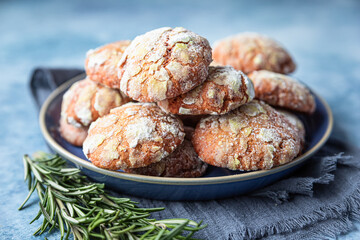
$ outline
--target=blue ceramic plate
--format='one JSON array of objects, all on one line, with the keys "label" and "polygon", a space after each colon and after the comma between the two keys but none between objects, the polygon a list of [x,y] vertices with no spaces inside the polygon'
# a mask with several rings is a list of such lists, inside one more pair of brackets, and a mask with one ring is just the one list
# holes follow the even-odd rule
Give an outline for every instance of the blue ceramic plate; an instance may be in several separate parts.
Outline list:
[{"label": "blue ceramic plate", "polygon": [[43,105],[40,112],[40,125],[43,136],[50,147],[56,152],[66,159],[70,161],[83,171],[87,176],[96,181],[105,183],[108,187],[123,193],[148,198],[166,200],[206,200],[230,197],[247,193],[270,184],[288,175],[298,168],[318,150],[327,140],[331,132],[333,124],[333,120],[331,111],[328,105],[322,98],[315,94],[317,107],[315,112],[312,116],[298,115],[304,123],[307,132],[306,145],[303,154],[291,162],[287,164],[268,170],[264,170],[247,172],[233,171],[221,168],[210,166],[204,176],[200,178],[178,178],[156,177],[125,173],[120,171],[112,171],[98,168],[86,159],[80,147],[75,147],[65,141],[60,135],[58,129],[62,97],[65,91],[76,81],[84,78],[84,75],[80,75],[60,86],[50,95]]}]

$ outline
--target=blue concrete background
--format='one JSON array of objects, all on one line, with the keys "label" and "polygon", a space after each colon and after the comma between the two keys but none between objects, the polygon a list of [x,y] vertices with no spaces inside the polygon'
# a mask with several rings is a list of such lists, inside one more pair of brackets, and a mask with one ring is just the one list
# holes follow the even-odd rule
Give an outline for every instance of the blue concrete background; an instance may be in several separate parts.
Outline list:
[{"label": "blue concrete background", "polygon": [[[254,31],[266,34],[280,41],[292,54],[298,66],[294,76],[303,81],[328,101],[334,113],[335,125],[333,136],[356,146],[360,145],[360,1],[229,1],[223,0],[193,1],[189,0],[177,1],[158,0],[154,1],[78,1],[11,1],[1,0],[0,5],[0,232],[0,239],[29,239],[37,226],[27,224],[37,212],[36,198],[31,198],[32,205],[22,212],[18,212],[17,208],[26,196],[27,190],[23,180],[22,154],[47,149],[38,126],[36,109],[31,99],[28,89],[28,79],[33,68],[38,66],[55,67],[83,67],[86,50],[106,43],[122,39],[132,39],[137,35],[162,26],[183,26],[207,38],[212,43],[218,39],[243,31]],[[339,239],[360,239],[359,231],[355,230]],[[48,239],[56,239],[60,236],[54,233]]]}]

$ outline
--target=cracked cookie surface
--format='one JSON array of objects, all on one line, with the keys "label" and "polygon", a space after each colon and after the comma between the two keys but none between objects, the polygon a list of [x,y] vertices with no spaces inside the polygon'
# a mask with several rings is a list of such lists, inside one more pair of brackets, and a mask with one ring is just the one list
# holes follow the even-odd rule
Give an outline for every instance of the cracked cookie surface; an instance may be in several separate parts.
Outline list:
[{"label": "cracked cookie surface", "polygon": [[85,155],[95,166],[112,170],[143,167],[158,162],[170,154],[183,142],[185,133],[184,132],[182,122],[176,117],[170,114],[166,114],[155,103],[128,103],[124,105],[113,109],[105,116],[92,123],[88,131],[88,135],[83,144],[83,151]]},{"label": "cracked cookie surface", "polygon": [[181,27],[173,28],[166,27],[153,30],[137,37],[132,41],[130,45],[125,51],[119,63],[118,74],[120,80],[120,90],[133,99],[142,102],[155,102],[174,97],[186,92],[205,81],[208,74],[208,66],[212,60],[211,51],[211,47],[206,39],[196,34]]},{"label": "cracked cookie surface", "polygon": [[290,122],[292,124],[293,124],[299,134],[303,148],[305,144],[305,140],[306,130],[304,125],[302,121],[294,114],[290,112],[283,109],[276,109],[279,113],[283,114]]},{"label": "cracked cookie surface", "polygon": [[65,93],[63,97],[61,108],[61,117],[65,119],[70,124],[76,127],[87,127],[94,121],[99,117],[103,116],[109,112],[111,108],[117,107],[128,102],[130,99],[126,96],[122,95],[119,90],[109,88],[88,79],[84,79],[74,83]]},{"label": "cracked cookie surface", "polygon": [[209,67],[209,74],[206,81],[192,90],[177,97],[158,102],[158,104],[164,111],[182,115],[197,115],[208,114],[215,115],[224,114],[250,101],[254,98],[254,90],[252,82],[246,75],[230,66],[221,66],[217,67]]},{"label": "cracked cookie surface", "polygon": [[216,42],[213,51],[214,64],[230,65],[236,69],[242,71],[246,74],[256,70],[261,70],[263,69],[286,74],[293,72],[295,70],[296,66],[289,53],[276,41],[266,36],[255,33],[246,32],[225,38]]},{"label": "cracked cookie surface", "polygon": [[126,48],[130,45],[131,41],[127,40],[123,40],[105,45],[95,49],[89,50],[86,57],[85,64],[85,68],[87,76],[93,81],[106,85],[107,87],[119,89],[120,85],[120,80],[118,77],[118,64]]},{"label": "cracked cookie surface", "polygon": [[208,164],[233,170],[238,170],[247,171],[252,170],[267,169],[290,162],[300,153],[301,147],[301,138],[298,132],[288,119],[267,104],[261,101],[255,100],[238,108],[227,114],[218,116],[212,116],[202,119],[198,124],[195,130],[192,140],[194,147],[200,158]]},{"label": "cracked cookie surface", "polygon": [[202,176],[205,172],[207,168],[207,164],[200,160],[193,147],[191,141],[185,139],[183,143],[172,153],[169,156],[158,162],[145,167],[140,168],[124,169],[125,172],[146,175],[164,177],[174,177],[191,178],[198,177]]},{"label": "cracked cookie surface", "polygon": [[268,71],[264,70],[259,71],[255,71],[249,74],[249,78],[253,81],[255,90],[255,97],[266,102],[271,105],[276,106],[283,107],[292,110],[303,112],[308,114],[312,114],[316,110],[316,105],[314,97],[306,86],[299,82],[289,76]]}]

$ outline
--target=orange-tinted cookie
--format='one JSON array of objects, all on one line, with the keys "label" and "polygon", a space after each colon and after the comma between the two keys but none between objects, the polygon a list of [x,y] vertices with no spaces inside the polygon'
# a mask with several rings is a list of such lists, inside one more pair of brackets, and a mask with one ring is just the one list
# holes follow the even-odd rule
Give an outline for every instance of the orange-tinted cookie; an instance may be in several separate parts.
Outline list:
[{"label": "orange-tinted cookie", "polygon": [[215,61],[212,61],[210,65],[210,66],[215,67],[224,66],[224,65],[219,63]]},{"label": "orange-tinted cookie", "polygon": [[145,167],[140,168],[124,169],[125,172],[146,175],[164,177],[174,177],[191,178],[198,177],[202,176],[205,172],[207,168],[207,164],[200,160],[193,147],[191,141],[185,139],[183,143],[172,153],[169,156],[158,162]]},{"label": "orange-tinted cookie", "polygon": [[98,117],[103,116],[109,112],[113,108],[122,105],[129,101],[128,97],[121,94],[119,90],[112,89],[92,81],[88,79],[86,79],[74,83],[67,91],[64,95],[61,110],[61,116],[69,123],[78,128],[82,126],[86,127],[90,125],[91,122],[95,121]]},{"label": "orange-tinted cookie", "polygon": [[290,122],[290,123],[294,125],[294,126],[297,130],[301,139],[302,145],[306,144],[305,143],[305,133],[306,135],[305,127],[301,120],[294,114],[288,111],[281,109],[276,109],[279,113],[283,114]]},{"label": "orange-tinted cookie", "polygon": [[95,49],[89,50],[85,62],[85,68],[87,76],[92,80],[105,85],[111,88],[115,88],[119,89],[120,85],[120,80],[118,77],[118,64],[126,48],[130,45],[131,41],[127,40],[123,40],[105,45]]},{"label": "orange-tinted cookie", "polygon": [[196,127],[192,140],[195,150],[201,159],[209,164],[234,170],[241,170],[246,171],[250,170],[267,169],[290,162],[299,154],[301,147],[301,139],[299,134],[291,123],[285,117],[270,106],[263,102],[255,100],[238,108],[227,114],[218,116],[212,116],[202,119]]},{"label": "orange-tinted cookie", "polygon": [[119,65],[119,76],[121,76],[120,89],[132,99],[143,102],[155,102],[174,97],[186,92],[205,81],[208,74],[208,66],[212,60],[210,45],[206,39],[192,32],[180,27],[172,28],[165,27],[148,32],[135,38],[130,45],[125,51]]},{"label": "orange-tinted cookie", "polygon": [[209,74],[206,81],[194,89],[177,97],[158,102],[158,104],[163,110],[174,114],[195,115],[211,114],[213,115],[224,114],[252,100],[255,94],[252,82],[246,75],[230,66],[222,66],[218,67],[209,67]]},{"label": "orange-tinted cookie", "polygon": [[83,143],[87,135],[87,132],[88,128],[86,127],[76,127],[68,123],[65,118],[61,117],[60,118],[59,127],[59,131],[62,137],[71,144],[77,146],[82,146]]},{"label": "orange-tinted cookie", "polygon": [[158,162],[166,157],[171,153],[181,144],[184,139],[184,133],[183,126],[180,120],[173,115],[164,113],[155,103],[128,103],[124,105],[113,109],[108,114],[92,123],[89,129],[87,137],[83,145],[83,152],[92,163],[97,167],[115,170],[120,169],[144,167],[154,163]]},{"label": "orange-tinted cookie", "polygon": [[249,78],[253,81],[255,90],[255,97],[266,102],[271,105],[276,106],[287,108],[293,110],[302,112],[310,114],[314,112],[316,107],[314,96],[311,93],[308,88],[299,82],[292,78],[288,76],[264,70],[259,71],[255,71],[249,74]]},{"label": "orange-tinted cookie", "polygon": [[257,70],[261,70],[263,69],[286,74],[295,71],[296,66],[288,52],[277,42],[266,36],[255,33],[241,33],[237,35],[228,37],[217,42],[213,50],[213,59],[219,64],[232,66],[236,69],[248,73]]}]

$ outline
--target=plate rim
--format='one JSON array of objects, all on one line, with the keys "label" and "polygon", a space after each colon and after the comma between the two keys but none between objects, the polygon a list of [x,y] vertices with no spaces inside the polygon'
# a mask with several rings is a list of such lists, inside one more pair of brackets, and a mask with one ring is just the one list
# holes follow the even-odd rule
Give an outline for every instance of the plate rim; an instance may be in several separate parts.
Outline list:
[{"label": "plate rim", "polygon": [[68,160],[77,165],[98,173],[124,180],[146,183],[152,184],[171,185],[203,185],[227,183],[245,181],[281,172],[302,163],[313,155],[323,146],[328,139],[333,129],[333,115],[330,107],[324,99],[312,90],[313,94],[318,98],[325,108],[328,118],[328,122],[325,133],[315,145],[305,153],[286,164],[267,170],[260,170],[239,174],[224,176],[193,178],[183,178],[161,177],[141,175],[116,171],[99,168],[93,165],[91,162],[78,157],[65,149],[52,138],[46,126],[46,116],[47,110],[55,98],[75,81],[85,78],[86,74],[85,73],[77,76],[64,83],[54,90],[47,98],[41,107],[39,115],[39,123],[41,132],[45,140],[53,150]]}]

